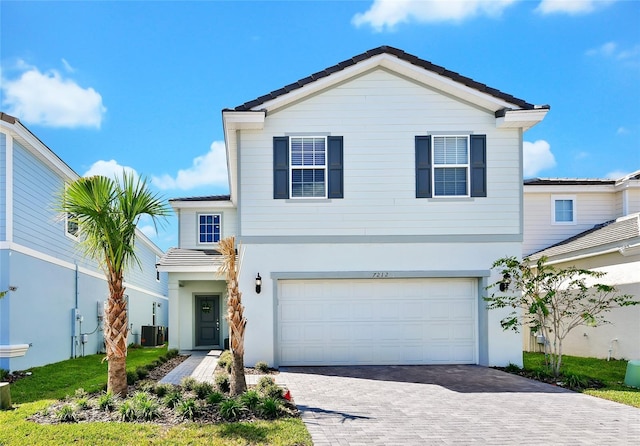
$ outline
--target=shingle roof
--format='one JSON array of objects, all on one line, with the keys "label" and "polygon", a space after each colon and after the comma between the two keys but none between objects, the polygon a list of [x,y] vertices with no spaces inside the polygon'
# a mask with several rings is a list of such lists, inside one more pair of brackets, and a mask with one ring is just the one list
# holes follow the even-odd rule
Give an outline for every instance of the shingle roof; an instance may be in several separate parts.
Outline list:
[{"label": "shingle roof", "polygon": [[230,201],[230,195],[212,195],[210,196],[201,196],[187,197],[175,198],[168,200],[171,201]]},{"label": "shingle roof", "polygon": [[627,245],[629,240],[636,238],[640,238],[640,217],[636,215],[631,217],[622,219],[609,221],[595,226],[591,229],[581,233],[533,254],[529,258],[534,261],[543,256],[551,258],[552,257],[607,245],[615,245],[611,247],[621,247]]},{"label": "shingle roof", "polygon": [[217,250],[201,250],[174,248],[170,248],[165,255],[160,258],[157,266],[164,267],[173,267],[177,266],[182,267],[213,267],[217,269],[223,264],[223,257]]},{"label": "shingle roof", "polygon": [[508,94],[442,67],[393,47],[384,45],[367,51],[288,85],[240,105],[230,110],[239,111],[250,111],[265,103],[322,78],[327,77],[336,72],[341,71],[362,61],[381,54],[389,54],[397,57],[402,60],[425,69],[474,89],[510,103],[522,109],[535,109],[534,105]]},{"label": "shingle roof", "polygon": [[524,179],[524,185],[592,185],[612,185],[616,183],[616,180],[596,179],[574,179],[552,178],[534,178],[530,179]]}]

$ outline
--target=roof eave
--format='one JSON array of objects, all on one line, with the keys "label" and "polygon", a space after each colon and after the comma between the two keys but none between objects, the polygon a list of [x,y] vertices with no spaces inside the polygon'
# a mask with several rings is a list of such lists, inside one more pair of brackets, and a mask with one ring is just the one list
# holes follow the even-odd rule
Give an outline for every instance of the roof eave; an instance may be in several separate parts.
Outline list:
[{"label": "roof eave", "polygon": [[541,122],[549,111],[551,107],[547,106],[536,106],[538,108],[521,110],[507,110],[503,109],[496,112],[496,128],[521,128],[525,131],[531,128]]}]

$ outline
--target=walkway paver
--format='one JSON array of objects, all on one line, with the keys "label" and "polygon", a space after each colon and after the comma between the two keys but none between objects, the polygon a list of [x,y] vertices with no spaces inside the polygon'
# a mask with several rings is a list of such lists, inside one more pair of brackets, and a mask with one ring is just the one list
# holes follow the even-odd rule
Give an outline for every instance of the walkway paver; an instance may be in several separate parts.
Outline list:
[{"label": "walkway paver", "polygon": [[289,388],[316,446],[341,445],[436,445],[465,444],[521,445],[640,445],[640,409],[592,397],[492,369],[476,366],[399,366],[385,367],[371,366],[367,367],[300,367],[282,368],[279,376]]},{"label": "walkway paver", "polygon": [[163,383],[178,385],[184,377],[191,376],[200,381],[214,383],[214,378],[213,376],[221,350],[212,350],[208,351],[190,351],[180,352],[180,354],[187,354],[190,356],[158,382]]}]

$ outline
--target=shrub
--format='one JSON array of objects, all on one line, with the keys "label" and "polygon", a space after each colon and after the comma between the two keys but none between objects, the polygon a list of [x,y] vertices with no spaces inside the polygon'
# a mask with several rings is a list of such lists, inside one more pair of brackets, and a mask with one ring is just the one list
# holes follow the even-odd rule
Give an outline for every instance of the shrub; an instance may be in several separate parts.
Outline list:
[{"label": "shrub", "polygon": [[229,350],[225,350],[220,356],[218,359],[217,366],[223,368],[229,373],[231,372],[231,367],[233,362],[233,358],[231,353]]},{"label": "shrub", "polygon": [[258,371],[262,373],[267,373],[269,372],[269,368],[268,364],[264,361],[260,361],[256,363],[254,368]]},{"label": "shrub", "polygon": [[164,383],[162,384],[157,384],[154,388],[153,392],[160,398],[161,398],[168,394],[174,387],[173,385]]},{"label": "shrub", "polygon": [[268,376],[264,376],[257,382],[256,389],[261,396],[265,398],[282,398],[282,389],[275,383],[274,379]]},{"label": "shrub", "polygon": [[230,380],[229,375],[228,375],[224,373],[219,373],[221,374],[216,374],[215,379],[215,384],[218,389],[222,392],[227,394],[230,390]]},{"label": "shrub", "polygon": [[159,416],[159,406],[152,400],[146,399],[138,402],[136,408],[136,413],[137,417],[143,420],[147,421],[151,421]]},{"label": "shrub", "polygon": [[193,390],[195,391],[196,395],[199,399],[204,399],[210,394],[213,392],[213,386],[208,382],[197,382],[194,387]]},{"label": "shrub", "polygon": [[221,393],[217,391],[214,391],[207,395],[206,400],[209,405],[214,406],[220,403],[225,400],[225,396]]},{"label": "shrub", "polygon": [[259,407],[259,411],[260,415],[264,418],[271,419],[276,418],[280,414],[281,410],[281,404],[280,400],[275,398],[267,397],[262,402]]},{"label": "shrub", "polygon": [[564,374],[564,386],[574,390],[581,390],[587,388],[589,385],[589,379],[584,376],[576,374],[569,374]]},{"label": "shrub", "polygon": [[180,352],[176,349],[169,349],[165,355],[168,358],[166,359],[171,359],[177,357],[179,353]]},{"label": "shrub", "polygon": [[103,393],[99,396],[98,401],[98,406],[100,410],[105,411],[110,411],[114,410],[116,405],[115,403],[115,399],[112,392],[111,391]]},{"label": "shrub", "polygon": [[125,422],[134,421],[136,418],[135,408],[133,402],[130,400],[125,400],[120,406],[118,410],[120,415],[120,419]]},{"label": "shrub", "polygon": [[196,386],[197,382],[194,377],[188,376],[184,376],[181,381],[181,385],[185,390],[189,391],[194,390],[195,385]]},{"label": "shrub", "polygon": [[250,390],[243,393],[240,397],[240,401],[244,407],[254,412],[260,403],[260,397],[259,393],[255,390]]},{"label": "shrub", "polygon": [[69,404],[64,404],[56,413],[56,418],[61,422],[76,422],[77,420],[76,414],[74,408]]},{"label": "shrub", "polygon": [[85,410],[89,408],[89,400],[85,397],[81,398],[78,398],[76,401],[76,406],[81,410]]},{"label": "shrub", "polygon": [[127,371],[127,384],[129,385],[133,385],[138,379],[138,375],[136,371]]},{"label": "shrub", "polygon": [[511,373],[516,373],[520,371],[521,369],[518,365],[511,363],[510,363],[505,367],[505,371]]},{"label": "shrub", "polygon": [[150,380],[144,380],[138,383],[138,385],[139,389],[144,392],[149,393],[155,393],[155,388],[156,384],[154,381]]},{"label": "shrub", "polygon": [[182,394],[179,389],[175,389],[170,390],[163,399],[163,404],[169,408],[174,408],[180,404],[182,400]]},{"label": "shrub", "polygon": [[0,381],[4,381],[8,376],[9,375],[9,371],[5,369],[0,368]]},{"label": "shrub", "polygon": [[191,398],[181,402],[177,407],[177,413],[181,416],[186,419],[192,420],[196,418],[200,413],[200,409],[195,400]]},{"label": "shrub", "polygon": [[219,408],[219,412],[222,418],[228,421],[236,420],[242,412],[243,407],[241,403],[235,399],[228,399],[220,403]]},{"label": "shrub", "polygon": [[149,374],[149,370],[148,368],[144,366],[139,366],[141,367],[136,368],[136,372],[138,376],[138,379],[142,379],[146,378]]},{"label": "shrub", "polygon": [[79,388],[75,390],[74,394],[76,398],[86,398],[88,395],[86,391],[82,388]]}]

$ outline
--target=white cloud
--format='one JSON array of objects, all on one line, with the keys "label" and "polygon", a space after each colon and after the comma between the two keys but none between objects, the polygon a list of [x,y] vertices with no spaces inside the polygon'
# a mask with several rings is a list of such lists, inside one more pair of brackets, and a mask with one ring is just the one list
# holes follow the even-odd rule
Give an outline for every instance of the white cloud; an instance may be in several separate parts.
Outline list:
[{"label": "white cloud", "polygon": [[618,170],[607,173],[605,176],[606,179],[611,179],[616,180],[624,177],[630,174],[631,172],[630,172]]},{"label": "white cloud", "polygon": [[161,190],[172,189],[188,190],[203,186],[226,186],[228,179],[227,172],[226,155],[224,142],[220,141],[216,141],[211,144],[210,151],[204,155],[196,157],[192,162],[192,166],[186,169],[180,169],[175,177],[166,174],[152,177],[152,183]]},{"label": "white cloud", "polygon": [[616,132],[619,135],[623,135],[628,134],[631,132],[626,128],[621,126],[621,127],[618,128]]},{"label": "white cloud", "polygon": [[397,24],[413,21],[424,23],[449,22],[461,22],[469,18],[479,15],[486,15],[492,17],[499,16],[503,10],[517,0],[431,0],[427,1],[421,0],[375,0],[370,8],[364,13],[357,13],[352,19],[352,23],[357,27],[364,25],[369,25],[376,31],[393,30]]},{"label": "white cloud", "polygon": [[543,140],[538,140],[533,143],[525,141],[523,145],[524,155],[524,163],[523,174],[525,178],[535,177],[539,172],[556,166],[555,158],[552,152],[551,152],[549,143]]},{"label": "white cloud", "polygon": [[565,13],[571,15],[587,14],[607,6],[618,0],[542,0],[536,9],[536,11],[544,14]]},{"label": "white cloud", "polygon": [[638,58],[640,55],[640,44],[633,47],[624,49],[619,47],[619,45],[615,42],[608,42],[586,51],[586,56],[596,57],[600,57],[622,61],[626,61]]},{"label": "white cloud", "polygon": [[157,234],[156,229],[153,225],[141,225],[143,226],[138,226],[138,229],[145,235],[150,239],[154,238]]},{"label": "white cloud", "polygon": [[119,165],[114,159],[107,161],[101,160],[97,161],[93,164],[91,166],[83,176],[87,177],[95,175],[99,175],[111,178],[117,179],[122,177],[122,172],[132,173],[137,179],[138,175],[136,170],[128,166]]},{"label": "white cloud", "polygon": [[[37,68],[28,66],[21,60],[17,65],[22,72],[19,77],[11,80],[2,78],[3,107],[6,108],[6,112],[19,118],[27,123],[36,124],[52,127],[90,127],[99,128],[106,110],[103,104],[101,95],[92,88],[84,88],[78,85],[74,80],[64,77],[58,72],[54,70],[43,73]],[[63,63],[67,69],[73,69],[64,59]]]}]

